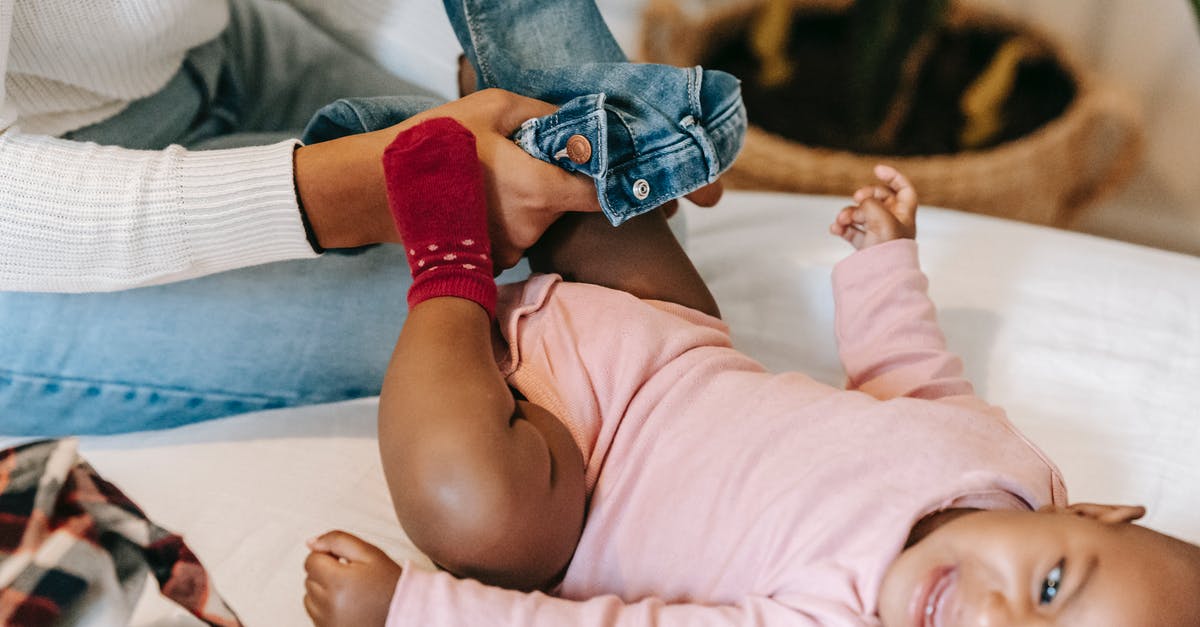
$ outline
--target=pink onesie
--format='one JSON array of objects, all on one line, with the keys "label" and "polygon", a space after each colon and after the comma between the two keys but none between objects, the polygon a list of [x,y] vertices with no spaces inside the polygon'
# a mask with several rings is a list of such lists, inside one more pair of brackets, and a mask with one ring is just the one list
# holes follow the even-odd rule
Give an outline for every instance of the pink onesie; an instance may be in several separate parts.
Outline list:
[{"label": "pink onesie", "polygon": [[853,254],[834,269],[836,332],[850,390],[835,389],[799,373],[773,374],[731,347],[727,325],[700,312],[591,285],[567,283],[552,275],[538,276],[501,293],[499,312],[508,381],[529,399],[555,413],[570,429],[586,460],[589,510],[583,535],[562,583],[550,594],[509,591],[405,565],[390,607],[388,626],[540,626],[877,625],[877,594],[885,570],[899,553],[915,521],[949,505],[1001,509],[1028,509],[1066,501],[1059,471],[1009,423],[1003,411],[976,398],[957,358],[946,350],[912,240],[897,240]]}]

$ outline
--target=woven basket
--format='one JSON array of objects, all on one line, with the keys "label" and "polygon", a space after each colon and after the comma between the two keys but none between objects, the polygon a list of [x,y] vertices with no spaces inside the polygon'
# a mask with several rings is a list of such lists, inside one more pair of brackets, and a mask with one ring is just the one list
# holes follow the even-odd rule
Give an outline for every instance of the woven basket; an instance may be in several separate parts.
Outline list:
[{"label": "woven basket", "polygon": [[[988,22],[1039,37],[1076,81],[1077,95],[1062,115],[1022,138],[987,149],[942,155],[900,157],[864,154],[804,145],[750,125],[743,151],[723,180],[733,188],[844,195],[871,181],[873,164],[885,162],[903,171],[920,191],[923,203],[1061,227],[1069,226],[1078,210],[1111,194],[1126,182],[1139,164],[1144,141],[1139,107],[1131,97],[1087,71],[1050,38],[1024,24],[975,8],[956,4],[949,15],[952,24]],[[763,0],[698,1],[651,0],[644,15],[642,41],[644,61],[689,66],[702,61],[705,51],[738,31],[764,4]],[[797,6],[847,7],[849,2],[834,0],[796,0]]]}]

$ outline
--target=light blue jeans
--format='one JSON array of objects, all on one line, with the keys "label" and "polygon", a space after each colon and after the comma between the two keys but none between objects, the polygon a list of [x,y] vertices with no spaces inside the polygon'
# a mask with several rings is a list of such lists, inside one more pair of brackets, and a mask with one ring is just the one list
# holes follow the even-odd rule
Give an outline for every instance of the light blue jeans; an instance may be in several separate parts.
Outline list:
[{"label": "light blue jeans", "polygon": [[[0,293],[0,435],[52,435],[120,432],[168,427],[248,411],[333,401],[377,394],[395,341],[406,315],[407,264],[401,247],[379,246],[349,254],[327,254],[317,259],[270,264],[178,283],[119,292],[80,295]],[[298,136],[315,111],[340,97],[406,94],[430,107],[438,100],[349,51],[306,21],[287,5],[273,0],[233,0],[233,22],[221,38],[192,52],[180,73],[161,92],[135,103],[119,116],[69,135],[73,139],[144,149],[160,149],[174,142],[198,149],[263,144]]]},{"label": "light blue jeans", "polygon": [[[378,246],[327,254],[318,259],[270,264],[172,284],[112,293],[69,295],[0,292],[0,435],[55,435],[118,432],[169,427],[243,412],[349,399],[378,394],[391,351],[407,313],[405,299],[410,280],[402,247]],[[221,38],[191,51],[180,72],[158,93],[135,103],[117,117],[70,134],[69,139],[153,150],[177,143],[198,150],[264,144],[302,135],[309,142],[387,126],[441,103],[438,98],[399,79],[347,49],[278,0],[231,0],[233,20]],[[495,63],[516,61],[533,70],[568,63],[554,72],[574,78],[561,98],[608,87],[620,95],[617,108],[588,95],[586,111],[574,99],[557,114],[565,124],[545,123],[537,136],[559,144],[571,134],[589,132],[599,155],[594,170],[559,163],[601,179],[607,176],[634,192],[610,216],[616,222],[698,187],[726,167],[739,146],[745,122],[735,80],[692,70],[630,69],[591,0],[523,0],[511,3],[463,3],[469,18],[446,3],[461,38],[466,18],[495,45]],[[563,82],[549,74],[522,89],[522,75],[509,74],[494,85],[545,98],[545,81]],[[353,127],[339,126],[313,113],[338,99]],[[592,122],[613,115],[610,129],[628,131],[618,145],[604,145],[611,134]],[[632,176],[653,181],[650,194],[635,199]],[[522,265],[500,277],[501,281],[522,279],[529,271]],[[609,67],[571,70],[575,62],[605,61]],[[467,49],[476,64],[492,52]]]}]

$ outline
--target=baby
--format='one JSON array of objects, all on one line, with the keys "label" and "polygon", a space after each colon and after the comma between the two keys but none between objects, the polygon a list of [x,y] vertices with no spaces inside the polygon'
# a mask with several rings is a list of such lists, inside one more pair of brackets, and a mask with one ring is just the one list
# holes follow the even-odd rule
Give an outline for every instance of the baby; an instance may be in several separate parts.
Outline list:
[{"label": "baby", "polygon": [[896,169],[876,167],[880,184],[860,189],[830,227],[858,250],[834,268],[836,334],[848,389],[836,389],[798,373],[773,374],[734,349],[711,295],[657,212],[612,229],[597,215],[570,215],[552,226],[530,258],[536,271],[547,271],[496,295],[487,248],[487,214],[471,134],[443,118],[401,133],[385,156],[392,208],[415,275],[410,308],[384,384],[378,425],[383,465],[399,519],[411,540],[444,570],[433,572],[393,562],[382,551],[342,531],[311,540],[304,603],[316,625],[548,625],[652,625],[943,626],[976,625],[1200,626],[1200,548],[1135,525],[1142,507],[1067,503],[1059,471],[994,407],[975,397],[958,359],[947,351],[918,263],[915,238],[916,191]]}]

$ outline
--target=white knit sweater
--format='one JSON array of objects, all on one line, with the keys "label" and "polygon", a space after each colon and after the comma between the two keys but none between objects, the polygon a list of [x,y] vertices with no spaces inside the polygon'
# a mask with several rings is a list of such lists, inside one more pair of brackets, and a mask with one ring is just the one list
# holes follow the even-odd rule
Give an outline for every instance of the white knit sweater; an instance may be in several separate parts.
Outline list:
[{"label": "white knit sweater", "polygon": [[292,157],[296,141],[243,149],[191,152],[176,146],[163,151],[136,151],[60,140],[56,136],[114,116],[132,101],[156,92],[178,71],[187,50],[218,35],[230,19],[226,0],[0,0],[0,180],[0,291],[103,291],[173,281],[267,262],[315,256],[302,229],[294,187]]}]

